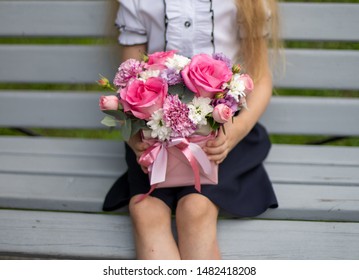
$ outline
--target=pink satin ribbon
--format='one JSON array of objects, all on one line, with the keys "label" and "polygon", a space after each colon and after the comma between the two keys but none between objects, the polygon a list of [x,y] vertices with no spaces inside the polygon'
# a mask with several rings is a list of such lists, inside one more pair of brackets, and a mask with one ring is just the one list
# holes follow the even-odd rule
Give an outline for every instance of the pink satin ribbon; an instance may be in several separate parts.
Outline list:
[{"label": "pink satin ribbon", "polygon": [[200,165],[205,174],[209,175],[211,172],[211,164],[206,154],[197,143],[213,138],[212,134],[207,136],[194,136],[190,138],[174,138],[167,142],[155,141],[142,155],[139,160],[140,164],[146,166],[151,174],[151,178],[150,182],[151,186],[149,192],[140,196],[138,202],[142,200],[153,192],[159,183],[164,182],[166,177],[168,154],[167,148],[175,147],[181,151],[190,164],[194,174],[194,183],[195,189],[199,192],[201,192],[200,176]]}]

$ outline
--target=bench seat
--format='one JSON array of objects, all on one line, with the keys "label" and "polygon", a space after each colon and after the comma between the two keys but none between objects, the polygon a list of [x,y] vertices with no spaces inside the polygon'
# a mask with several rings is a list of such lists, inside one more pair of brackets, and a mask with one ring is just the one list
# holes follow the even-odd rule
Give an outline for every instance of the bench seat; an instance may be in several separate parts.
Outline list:
[{"label": "bench seat", "polygon": [[[35,209],[69,211],[100,212],[103,200],[107,192],[118,176],[124,172],[126,168],[123,150],[123,143],[119,141],[83,139],[69,139],[38,137],[34,138],[14,137],[0,137],[0,208]],[[281,204],[279,209],[266,212],[263,217],[271,219],[286,219],[352,221],[359,221],[359,172],[359,147],[337,147],[293,145],[274,145],[265,163]]]},{"label": "bench seat", "polygon": [[[13,210],[0,210],[0,245],[2,255],[38,258],[75,259],[131,259],[135,257],[133,245],[131,223],[127,216],[116,215],[50,212]],[[321,259],[359,259],[359,245],[357,238],[359,231],[359,223],[353,223],[290,221],[247,220],[221,219],[218,223],[218,234],[224,259]]]}]

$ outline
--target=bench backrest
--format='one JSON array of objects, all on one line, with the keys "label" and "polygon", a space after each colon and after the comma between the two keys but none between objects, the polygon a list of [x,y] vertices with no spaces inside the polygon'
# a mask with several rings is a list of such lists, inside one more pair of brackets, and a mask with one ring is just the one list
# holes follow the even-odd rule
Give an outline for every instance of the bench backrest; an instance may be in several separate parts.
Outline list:
[{"label": "bench backrest", "polygon": [[[94,84],[100,73],[112,78],[119,63],[119,47],[114,44],[105,44],[103,38],[114,37],[117,32],[113,24],[117,6],[116,1],[102,0],[80,1],[0,1],[0,37],[6,38],[0,45],[0,84],[14,83],[77,84]],[[98,109],[97,102],[100,92],[44,90],[25,90],[0,90],[0,126],[8,126],[68,128],[103,128],[100,122],[103,115]],[[342,99],[324,98],[275,97],[262,120],[271,133],[347,135],[359,135],[359,100],[355,98]],[[359,90],[357,70],[359,65],[359,51],[334,49],[286,49],[286,72],[284,77],[275,77],[275,84],[277,88]],[[354,42],[359,42],[359,4],[337,3],[281,3],[283,34],[284,40]],[[44,38],[50,41],[43,44],[33,43],[32,38]],[[63,43],[68,39],[70,43]]]}]

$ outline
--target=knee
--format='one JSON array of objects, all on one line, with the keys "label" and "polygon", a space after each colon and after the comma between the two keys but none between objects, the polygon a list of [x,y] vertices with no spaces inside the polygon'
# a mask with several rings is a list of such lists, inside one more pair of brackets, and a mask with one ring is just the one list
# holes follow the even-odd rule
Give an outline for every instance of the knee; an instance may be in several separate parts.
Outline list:
[{"label": "knee", "polygon": [[208,198],[199,194],[192,194],[184,197],[179,201],[176,214],[178,222],[200,226],[202,224],[208,224],[209,221],[216,221],[218,214],[218,210],[217,206],[212,203]]},{"label": "knee", "polygon": [[139,196],[134,196],[130,201],[129,206],[129,210],[132,221],[134,225],[137,229],[142,227],[149,230],[151,228],[157,228],[167,223],[170,216],[169,211],[162,201],[151,197],[148,197],[141,201],[138,201]]}]

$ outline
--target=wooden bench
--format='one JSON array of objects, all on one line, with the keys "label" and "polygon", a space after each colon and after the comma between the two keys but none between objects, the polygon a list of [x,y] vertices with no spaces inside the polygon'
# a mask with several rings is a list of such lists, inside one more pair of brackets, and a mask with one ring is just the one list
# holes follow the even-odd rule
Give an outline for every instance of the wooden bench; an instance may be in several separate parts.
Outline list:
[{"label": "wooden bench", "polygon": [[[112,183],[125,169],[123,144],[118,141],[56,137],[4,136],[0,136],[0,254],[2,258],[129,259],[135,258],[130,219],[125,212],[103,213],[101,209],[103,200]],[[32,1],[0,1],[0,84],[0,127],[75,129],[106,129],[100,123],[103,116],[98,109],[99,91],[38,89],[7,89],[6,84],[94,84],[100,73],[111,78],[118,65],[119,49],[95,39],[111,36],[116,33],[112,25],[116,8],[115,1]],[[275,144],[265,164],[278,196],[280,207],[266,212],[258,218],[241,220],[226,218],[219,219],[219,237],[224,259],[359,259],[359,147]],[[274,96],[269,108],[261,120],[272,134],[347,136],[359,136],[359,98],[302,97]],[[276,88],[358,90],[359,51],[332,49],[286,49],[286,76],[275,79]],[[282,3],[281,7],[283,16],[283,35],[286,40],[359,42],[359,4]],[[36,44],[31,39],[45,37],[54,44]],[[70,44],[58,43],[57,39],[71,39]],[[90,37],[94,44],[83,44]]]}]

